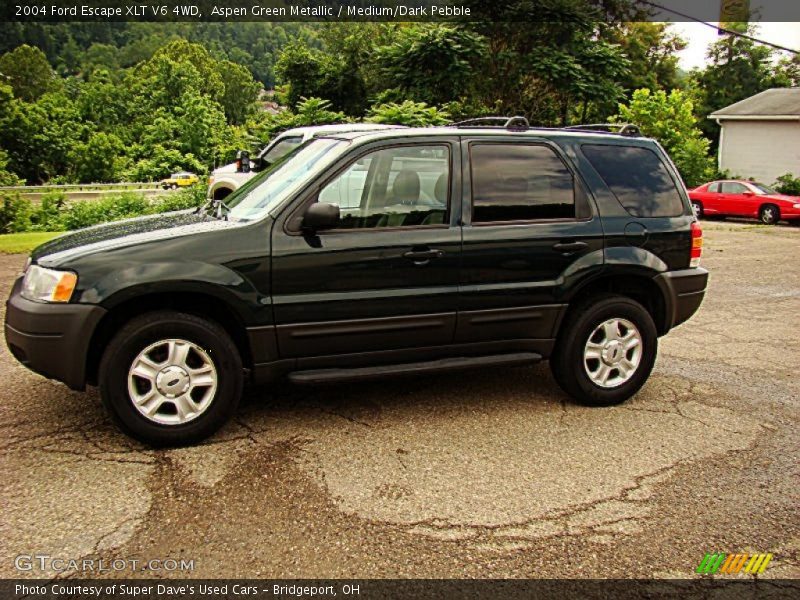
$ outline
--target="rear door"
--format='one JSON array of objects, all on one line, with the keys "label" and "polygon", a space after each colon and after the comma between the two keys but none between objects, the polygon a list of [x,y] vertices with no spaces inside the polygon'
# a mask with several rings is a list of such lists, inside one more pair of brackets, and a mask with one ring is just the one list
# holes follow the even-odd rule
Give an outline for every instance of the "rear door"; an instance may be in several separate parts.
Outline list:
[{"label": "rear door", "polygon": [[[460,164],[457,139],[437,137],[411,141],[388,141],[375,144],[346,160],[283,220],[278,220],[273,228],[272,246],[273,300],[280,356],[304,358],[347,354],[366,363],[375,361],[364,353],[446,345],[453,341],[458,300],[458,272],[461,248],[461,229],[458,223]],[[305,234],[299,227],[306,206],[317,201],[340,204],[341,220],[338,229]]]},{"label": "rear door", "polygon": [[464,166],[464,239],[460,286],[460,304],[456,340],[462,343],[517,339],[551,339],[564,305],[562,295],[567,281],[580,275],[580,269],[572,268],[589,254],[596,253],[596,260],[602,261],[603,236],[600,220],[592,209],[585,187],[558,147],[548,141],[531,138],[482,136],[462,139],[462,162]]}]

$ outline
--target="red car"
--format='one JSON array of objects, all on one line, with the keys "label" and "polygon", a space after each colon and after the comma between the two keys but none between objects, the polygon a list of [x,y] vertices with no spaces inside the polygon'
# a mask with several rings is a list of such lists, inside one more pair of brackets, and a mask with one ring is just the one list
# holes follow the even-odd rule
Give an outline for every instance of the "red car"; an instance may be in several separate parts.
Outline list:
[{"label": "red car", "polygon": [[689,191],[689,196],[697,217],[710,216],[733,216],[755,218],[766,224],[776,224],[779,220],[800,221],[800,197],[781,194],[762,184],[743,180],[716,181],[702,185]]}]

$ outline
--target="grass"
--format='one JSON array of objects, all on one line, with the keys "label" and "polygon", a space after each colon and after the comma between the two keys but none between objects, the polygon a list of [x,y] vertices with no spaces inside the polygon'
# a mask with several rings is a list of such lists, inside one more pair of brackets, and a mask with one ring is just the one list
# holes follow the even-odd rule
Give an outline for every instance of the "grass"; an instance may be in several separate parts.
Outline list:
[{"label": "grass", "polygon": [[28,232],[24,233],[17,233],[0,235],[0,253],[12,254],[19,253],[28,253],[39,245],[63,233],[64,232]]}]

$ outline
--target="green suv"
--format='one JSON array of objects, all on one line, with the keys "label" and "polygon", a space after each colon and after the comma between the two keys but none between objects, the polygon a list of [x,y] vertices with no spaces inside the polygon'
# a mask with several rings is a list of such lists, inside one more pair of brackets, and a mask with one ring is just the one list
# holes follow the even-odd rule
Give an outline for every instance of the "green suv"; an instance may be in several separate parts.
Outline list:
[{"label": "green suv", "polygon": [[211,435],[234,414],[245,382],[264,384],[284,376],[298,384],[350,381],[445,370],[532,364],[548,358],[557,383],[578,402],[602,407],[626,400],[645,384],[656,358],[658,338],[693,315],[703,299],[708,273],[698,265],[703,240],[681,179],[662,148],[629,126],[615,133],[594,129],[538,129],[514,117],[505,122],[477,120],[444,127],[350,132],[309,139],[223,201],[213,201],[200,209],[110,223],[64,235],[37,248],[7,301],[5,333],[10,352],[28,368],[79,390],[97,384],[106,406],[124,431],[152,445],[187,444]]}]

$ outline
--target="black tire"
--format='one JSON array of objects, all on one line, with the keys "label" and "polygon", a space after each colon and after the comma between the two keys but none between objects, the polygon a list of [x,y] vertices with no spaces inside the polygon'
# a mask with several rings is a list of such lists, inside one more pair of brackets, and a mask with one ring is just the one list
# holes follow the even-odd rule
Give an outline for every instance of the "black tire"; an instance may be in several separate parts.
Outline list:
[{"label": "black tire", "polygon": [[178,188],[178,185],[174,183],[170,185],[170,189],[174,190]]},{"label": "black tire", "polygon": [[[145,443],[155,446],[176,446],[194,443],[207,437],[219,429],[235,412],[241,396],[243,381],[243,368],[238,349],[225,330],[217,324],[194,315],[170,311],[159,311],[145,314],[131,320],[118,332],[105,349],[100,365],[99,384],[102,401],[121,428],[128,434]],[[213,364],[217,375],[216,390],[202,413],[187,422],[179,424],[163,424],[154,422],[139,412],[128,392],[128,374],[134,360],[145,348],[159,341],[170,339],[186,340],[202,349]]]},{"label": "black tire", "polygon": [[[559,386],[579,403],[591,406],[608,406],[618,404],[633,396],[646,382],[654,365],[657,352],[658,337],[653,318],[642,305],[630,298],[609,294],[594,296],[571,310],[561,328],[553,354],[550,359],[551,369]],[[627,319],[637,328],[642,340],[641,359],[636,369],[628,380],[615,387],[605,388],[593,382],[586,371],[584,364],[584,349],[596,327],[613,318]]]},{"label": "black tire", "polygon": [[780,210],[776,205],[770,204],[766,204],[761,207],[759,211],[759,218],[762,223],[769,225],[776,225],[780,219]]},{"label": "black tire", "polygon": [[704,214],[703,210],[703,206],[701,202],[696,200],[692,200],[691,202],[693,210],[697,219],[703,218]]}]

